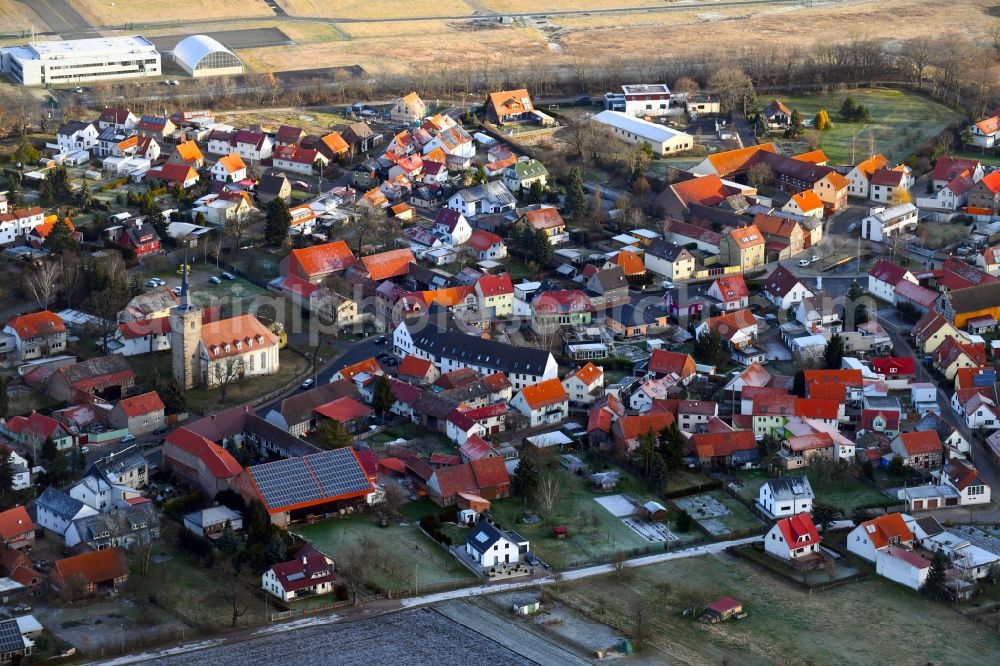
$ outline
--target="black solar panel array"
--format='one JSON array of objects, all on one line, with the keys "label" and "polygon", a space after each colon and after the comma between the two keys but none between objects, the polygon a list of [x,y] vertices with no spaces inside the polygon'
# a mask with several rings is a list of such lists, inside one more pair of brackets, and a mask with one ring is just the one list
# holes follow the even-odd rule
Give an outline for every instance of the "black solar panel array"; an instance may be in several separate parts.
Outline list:
[{"label": "black solar panel array", "polygon": [[251,467],[249,471],[266,505],[272,510],[291,505],[322,500],[347,494],[365,491],[371,486],[360,464],[350,448],[343,448]]},{"label": "black solar panel array", "polygon": [[17,621],[12,619],[0,622],[0,652],[5,653],[10,653],[23,650],[25,646]]}]

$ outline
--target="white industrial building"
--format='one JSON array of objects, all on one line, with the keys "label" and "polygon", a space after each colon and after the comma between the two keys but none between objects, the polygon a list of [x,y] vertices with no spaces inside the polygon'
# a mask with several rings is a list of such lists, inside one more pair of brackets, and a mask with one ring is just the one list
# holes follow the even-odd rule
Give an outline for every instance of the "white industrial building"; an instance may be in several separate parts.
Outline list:
[{"label": "white industrial building", "polygon": [[595,115],[591,120],[604,126],[616,137],[628,143],[637,145],[643,143],[649,144],[656,155],[665,155],[691,149],[694,143],[693,137],[687,134],[656,123],[650,122],[622,112],[605,110]]},{"label": "white industrial building", "polygon": [[0,70],[11,75],[15,80],[25,85],[43,85],[101,80],[159,76],[161,72],[161,57],[152,42],[139,35],[127,37],[108,37],[61,41],[39,42],[24,45],[0,48]]},{"label": "white industrial building", "polygon": [[175,63],[193,77],[239,74],[243,73],[243,65],[240,59],[214,38],[204,35],[193,35],[178,42],[171,53]]}]

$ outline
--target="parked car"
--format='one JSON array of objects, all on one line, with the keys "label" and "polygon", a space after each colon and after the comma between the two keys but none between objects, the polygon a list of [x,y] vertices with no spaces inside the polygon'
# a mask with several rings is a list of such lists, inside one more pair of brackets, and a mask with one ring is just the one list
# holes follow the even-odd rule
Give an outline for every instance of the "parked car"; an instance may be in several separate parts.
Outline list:
[{"label": "parked car", "polygon": [[373,343],[381,345],[386,343],[387,339],[385,335],[380,335],[373,340]]},{"label": "parked car", "polygon": [[180,286],[176,286],[171,289],[171,290],[175,295],[180,296],[182,292],[182,290]]},{"label": "parked car", "polygon": [[307,389],[311,387],[314,383],[314,379],[312,378],[308,378],[302,382],[301,387],[303,389]]},{"label": "parked car", "polygon": [[90,450],[88,446],[82,446],[81,445],[80,450],[83,455],[88,455]]},{"label": "parked car", "polygon": [[130,434],[125,436],[119,441],[122,443],[128,443],[133,442],[137,439],[134,435]]},{"label": "parked car", "polygon": [[220,277],[226,280],[234,280],[236,279],[234,275],[232,273],[228,272],[223,272]]},{"label": "parked car", "polygon": [[816,255],[812,255],[810,259],[811,263],[814,263],[820,261],[820,256]]},{"label": "parked car", "polygon": [[160,286],[157,282],[151,279],[152,280],[148,280],[143,284],[147,288],[155,288],[159,286]]},{"label": "parked car", "polygon": [[810,261],[809,259],[802,259],[800,260],[799,260],[798,264],[800,267],[804,267],[809,266],[811,262]]},{"label": "parked car", "polygon": [[218,277],[216,276],[212,276],[208,281],[212,284],[221,284],[222,280]]},{"label": "parked car", "polygon": [[18,613],[27,613],[32,611],[32,607],[26,603],[22,602],[14,606],[13,610]]}]

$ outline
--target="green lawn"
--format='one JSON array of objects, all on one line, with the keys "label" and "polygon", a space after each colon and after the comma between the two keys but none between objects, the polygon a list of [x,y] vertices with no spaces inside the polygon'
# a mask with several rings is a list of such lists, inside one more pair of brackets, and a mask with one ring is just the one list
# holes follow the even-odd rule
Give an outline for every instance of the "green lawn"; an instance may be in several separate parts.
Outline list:
[{"label": "green lawn", "polygon": [[[860,161],[868,152],[869,133],[875,137],[875,150],[893,161],[903,161],[925,140],[935,135],[947,126],[961,120],[961,114],[914,92],[885,89],[859,89],[827,94],[779,95],[778,99],[791,109],[799,111],[805,119],[812,119],[818,110],[826,108],[835,127],[818,133],[820,147],[829,157],[832,163],[852,163],[852,151],[855,161]],[[872,121],[865,125],[845,121],[838,115],[841,104],[848,95],[857,103],[868,107]],[[761,99],[762,106],[766,106],[770,99]]]},{"label": "green lawn", "polygon": [[[530,524],[520,522],[528,509],[520,499],[510,498],[492,502],[491,514],[502,527],[515,530],[530,541],[532,550],[543,560],[558,569],[573,567],[605,560],[618,551],[650,548],[652,552],[659,552],[665,548],[665,544],[652,544],[637,534],[594,500],[601,495],[592,491],[587,480],[560,469],[550,471],[563,480],[562,496],[552,519]],[[626,493],[640,502],[646,502],[651,496],[644,486],[627,474],[623,474],[616,493]],[[552,530],[557,524],[568,527],[569,536],[565,539],[556,539]],[[681,535],[682,540],[689,540],[695,534]]]},{"label": "green lawn", "polygon": [[42,393],[24,384],[20,384],[7,387],[8,399],[8,416],[22,415],[29,414],[33,411],[44,411],[59,405],[61,401],[53,399]]},{"label": "green lawn", "polygon": [[992,166],[1000,166],[1000,154],[993,152],[983,152],[974,148],[968,148],[961,150],[955,150],[949,151],[949,155],[960,157],[964,157],[978,160],[985,165]]},{"label": "green lawn", "polygon": [[426,585],[475,581],[473,574],[440,546],[423,534],[415,523],[404,525],[391,524],[380,528],[369,514],[350,517],[332,520],[294,528],[294,532],[337,561],[338,555],[352,546],[368,543],[371,566],[368,576],[368,586],[398,590],[412,589],[415,565],[419,565],[419,585]]},{"label": "green lawn", "polygon": [[[809,467],[791,473],[797,475],[805,474],[809,480],[816,497],[816,501],[839,508],[849,517],[855,508],[874,504],[889,506],[897,503],[859,480],[852,477],[848,471],[830,478],[822,478],[814,467]],[[767,477],[761,470],[737,472],[743,486],[738,494],[749,499],[756,499],[760,487]]]},{"label": "green lawn", "polygon": [[[609,622],[627,630],[635,627],[636,609],[647,608],[650,663],[729,664],[973,664],[1000,663],[1000,635],[963,617],[944,604],[929,601],[910,589],[878,577],[812,595],[746,562],[731,562],[713,557],[697,557],[637,569],[620,578],[610,574],[562,585],[554,592],[558,599],[573,607],[583,609],[596,620]],[[711,625],[702,624],[681,614],[689,606],[702,606],[726,595],[741,601],[748,618]]]}]

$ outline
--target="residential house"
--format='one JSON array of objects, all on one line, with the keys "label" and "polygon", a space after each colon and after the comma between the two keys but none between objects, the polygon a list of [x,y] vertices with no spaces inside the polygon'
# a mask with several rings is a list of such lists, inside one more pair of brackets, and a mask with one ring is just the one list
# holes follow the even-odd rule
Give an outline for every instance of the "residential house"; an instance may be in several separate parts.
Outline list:
[{"label": "residential house", "polygon": [[587,406],[595,402],[599,399],[604,387],[604,373],[603,369],[589,362],[583,366],[572,371],[562,381],[563,387],[569,398],[570,404],[574,406]]},{"label": "residential house", "polygon": [[673,415],[680,431],[693,433],[707,430],[711,421],[718,417],[718,403],[711,401],[672,399],[654,399],[649,407],[648,413],[669,413]]},{"label": "residential house", "polygon": [[49,311],[43,311],[19,315],[9,320],[2,332],[12,336],[17,359],[21,362],[62,353],[66,350],[66,328],[62,319],[57,315]]},{"label": "residential house", "polygon": [[429,498],[440,506],[455,506],[461,493],[470,493],[490,501],[510,496],[510,478],[502,457],[485,457],[460,465],[438,468],[427,478],[426,485]]},{"label": "residential house", "polygon": [[895,305],[896,301],[896,286],[904,280],[918,286],[918,281],[914,274],[907,269],[884,259],[879,259],[868,274],[868,291],[871,295]]},{"label": "residential house", "polygon": [[485,275],[478,279],[474,287],[475,293],[479,300],[478,306],[481,317],[487,320],[510,317],[513,313],[514,301],[514,289],[509,273],[503,273],[496,275]]},{"label": "residential house", "polygon": [[4,548],[8,549],[29,551],[34,547],[36,526],[24,506],[17,506],[0,513],[0,535]]},{"label": "residential house", "polygon": [[646,269],[662,276],[671,281],[689,279],[695,271],[695,257],[685,248],[675,243],[660,239],[656,239],[645,248],[643,258]]},{"label": "residential house", "polygon": [[529,122],[538,122],[541,118],[534,108],[529,93],[525,88],[516,90],[504,91],[490,93],[485,100],[483,108],[483,115],[488,121],[499,125],[514,124]]},{"label": "residential house", "polygon": [[447,207],[456,210],[468,218],[475,217],[479,215],[506,213],[514,210],[516,203],[516,199],[502,182],[496,181],[492,181],[461,190],[454,194],[448,199]]},{"label": "residential house", "polygon": [[991,500],[991,487],[983,479],[972,465],[957,457],[951,457],[940,473],[940,481],[948,485],[960,494],[959,504],[963,506],[989,504]]},{"label": "residential house", "polygon": [[200,178],[198,172],[192,167],[185,164],[177,164],[167,162],[148,170],[145,175],[146,180],[156,180],[161,182],[168,187],[173,187],[178,186],[185,190],[196,185]]},{"label": "residential house", "polygon": [[939,312],[931,310],[922,316],[912,330],[918,348],[925,354],[933,354],[945,340],[961,338],[961,332]]},{"label": "residential house", "polygon": [[862,523],[856,527],[847,536],[847,547],[850,552],[870,562],[875,562],[877,553],[884,551],[891,547],[906,548],[912,548],[915,537],[900,513],[890,513]]},{"label": "residential house", "polygon": [[298,146],[302,140],[306,136],[306,132],[301,128],[282,124],[275,133],[274,140],[275,146]]},{"label": "residential house", "polygon": [[915,468],[932,469],[940,468],[943,462],[944,448],[936,431],[930,430],[926,431],[901,432],[891,443],[892,452],[897,456],[903,459],[905,465]]},{"label": "residential house", "polygon": [[660,377],[674,375],[678,377],[681,384],[688,384],[696,376],[696,365],[694,359],[688,354],[660,349],[654,349],[647,363],[646,370],[655,376]]},{"label": "residential house", "polygon": [[453,245],[460,245],[468,241],[472,234],[472,228],[463,214],[456,210],[448,208],[443,208],[438,213],[434,222],[433,230],[439,234],[449,243]]},{"label": "residential house", "polygon": [[354,154],[365,152],[381,143],[384,135],[374,132],[367,123],[361,121],[348,124],[341,132],[341,135],[351,148]]},{"label": "residential house", "polygon": [[563,385],[556,377],[522,388],[514,397],[511,402],[511,407],[521,413],[528,420],[528,427],[532,428],[561,422],[568,417],[569,403],[569,396]]},{"label": "residential house", "polygon": [[968,191],[967,198],[968,212],[977,214],[996,215],[1000,210],[1000,170],[995,170],[985,176],[980,180]]},{"label": "residential house", "polygon": [[533,158],[519,159],[502,171],[502,183],[512,192],[529,191],[536,182],[544,189],[547,183],[548,172],[544,164]]},{"label": "residential house", "polygon": [[953,380],[959,368],[970,368],[979,367],[986,364],[986,352],[983,344],[963,343],[957,338],[948,338],[942,342],[932,354],[932,362],[935,368],[941,372],[947,379]]},{"label": "residential house", "polygon": [[937,309],[947,319],[957,328],[964,328],[970,320],[980,317],[989,316],[995,319],[1000,318],[1000,282],[983,282],[977,285],[959,289],[949,290],[943,294]]},{"label": "residential house", "polygon": [[728,430],[714,432],[698,433],[691,435],[685,447],[686,455],[695,458],[701,466],[708,468],[731,468],[744,467],[754,463],[759,457],[759,448],[753,432],[748,430],[733,431]]},{"label": "residential house", "polygon": [[894,397],[866,396],[863,400],[861,418],[861,428],[867,430],[878,433],[883,433],[888,436],[898,435],[902,418],[902,409],[898,399]]},{"label": "residential house", "polygon": [[125,224],[118,239],[119,245],[131,249],[135,254],[137,258],[160,251],[160,239],[153,225],[145,220],[129,219]]},{"label": "residential house", "polygon": [[270,172],[265,174],[260,178],[255,192],[257,199],[260,204],[265,205],[275,199],[280,199],[284,200],[286,204],[290,203],[292,190],[290,182],[285,173],[275,172]]},{"label": "residential house", "polygon": [[98,146],[98,138],[99,132],[94,123],[71,120],[60,126],[56,133],[57,145],[61,154],[68,155],[81,151],[89,151]]},{"label": "residential house", "polygon": [[610,331],[625,339],[641,337],[666,330],[670,325],[668,308],[662,306],[652,305],[645,307],[636,307],[631,303],[627,302],[622,305],[613,308],[605,312],[605,324]]},{"label": "residential house", "polygon": [[496,261],[506,258],[508,254],[508,249],[506,244],[501,237],[493,233],[480,229],[476,229],[472,233],[468,241],[468,245],[476,254],[476,258],[481,261],[485,261],[489,260]]},{"label": "residential house", "polygon": [[168,434],[164,441],[162,452],[162,465],[202,490],[206,496],[214,497],[217,493],[230,487],[232,481],[243,473],[243,468],[226,449],[206,438],[184,427],[180,427]]},{"label": "residential house", "polygon": [[29,235],[35,229],[44,225],[45,217],[45,209],[38,207],[15,210],[7,213],[6,206],[6,196],[4,202],[0,209],[0,245],[10,245]]},{"label": "residential house", "polygon": [[183,518],[184,527],[193,533],[204,538],[214,541],[222,535],[227,525],[237,534],[243,532],[243,519],[241,513],[222,505],[218,505],[187,514]]},{"label": "residential house", "polygon": [[800,303],[805,299],[814,297],[814,293],[804,285],[796,275],[779,263],[774,271],[764,280],[763,293],[766,299],[780,310],[784,311]]},{"label": "residential house", "polygon": [[869,215],[862,219],[862,238],[880,242],[887,241],[896,236],[915,229],[918,222],[918,210],[912,203],[905,203],[889,208],[872,208]]},{"label": "residential house", "polygon": [[176,126],[169,117],[149,116],[142,116],[136,124],[136,132],[141,136],[152,138],[159,142],[163,142],[177,130]]},{"label": "residential house", "polygon": [[126,428],[131,435],[140,436],[157,430],[165,426],[165,407],[156,390],[139,395],[122,399],[113,407],[108,416],[110,423],[117,428]]},{"label": "residential house", "polygon": [[123,548],[115,547],[90,552],[67,558],[56,560],[51,573],[49,581],[53,591],[72,597],[92,594],[105,590],[116,590],[127,581],[129,574],[129,566]]},{"label": "residential house", "polygon": [[427,106],[415,91],[396,99],[389,111],[390,119],[394,122],[410,124],[422,121],[427,114]]},{"label": "residential house", "polygon": [[781,518],[804,513],[811,513],[815,496],[807,476],[786,476],[775,479],[766,480],[761,486],[758,493],[757,504],[764,512],[773,518]]},{"label": "residential house", "polygon": [[65,544],[68,549],[85,547],[95,551],[117,548],[131,550],[141,545],[148,545],[160,536],[160,519],[158,509],[149,499],[124,506],[112,513],[103,513],[76,519],[66,531]]},{"label": "residential house", "polygon": [[222,157],[211,167],[210,171],[214,180],[218,182],[230,183],[244,180],[247,176],[247,168],[245,164],[238,154],[231,153]]},{"label": "residential house", "polygon": [[586,284],[588,290],[604,297],[605,304],[610,305],[628,300],[629,283],[622,268],[616,265],[611,267],[598,270],[591,275]]},{"label": "residential house", "polygon": [[324,595],[333,592],[336,579],[333,560],[310,546],[305,546],[293,560],[273,565],[262,574],[262,588],[270,594],[285,602],[316,596]]},{"label": "residential house", "polygon": [[771,129],[783,129],[787,127],[791,120],[792,112],[787,106],[775,98],[768,105],[761,114]]},{"label": "residential house", "polygon": [[275,169],[306,175],[313,175],[329,164],[329,160],[316,150],[290,145],[275,147],[272,157],[272,164]]},{"label": "residential house", "polygon": [[167,162],[189,166],[197,170],[203,168],[205,163],[204,155],[196,142],[192,140],[188,140],[177,144],[172,152],[168,157]]},{"label": "residential house", "polygon": [[892,204],[909,198],[909,190],[913,183],[910,168],[904,165],[900,165],[894,168],[883,168],[876,170],[870,179],[869,199],[875,203]]},{"label": "residential house", "polygon": [[871,179],[875,172],[889,166],[888,160],[880,154],[875,154],[854,166],[847,174],[847,178],[850,182],[848,190],[849,196],[858,197],[867,199],[869,196]]},{"label": "residential house", "polygon": [[6,422],[0,426],[4,433],[15,442],[31,448],[33,452],[40,450],[42,445],[49,438],[55,443],[57,450],[64,451],[73,447],[75,442],[75,438],[68,428],[52,417],[43,415],[33,410],[29,416],[16,415],[8,418]]},{"label": "residential house", "polygon": [[36,500],[35,507],[37,525],[63,537],[73,521],[83,517],[96,515],[98,511],[78,500],[70,497],[66,492],[48,486]]},{"label": "residential house", "polygon": [[[639,438],[650,433],[654,435],[675,422],[674,416],[668,412],[656,412],[648,411],[644,414],[636,415],[624,415],[612,420],[610,427],[610,435],[614,445],[616,454],[623,459],[629,458],[639,446]],[[624,414],[624,408],[616,398],[617,407],[612,401],[608,403],[609,410],[598,409],[600,411],[609,411],[613,414],[619,406]]]},{"label": "residential house", "polygon": [[590,298],[585,292],[578,290],[543,291],[531,303],[531,324],[534,331],[550,332],[558,329],[563,326],[577,327],[591,324],[594,307]]},{"label": "residential house", "polygon": [[478,566],[487,569],[503,564],[515,564],[520,562],[529,549],[529,542],[514,531],[502,531],[486,519],[480,519],[472,530],[467,533],[465,541],[465,554],[476,562]]},{"label": "residential house", "polygon": [[731,353],[733,360],[743,365],[749,365],[753,362],[763,362],[766,356],[765,352],[756,345],[759,324],[750,310],[744,309],[709,318],[697,326],[694,335],[699,336],[708,331],[718,333],[726,343]]},{"label": "residential house", "polygon": [[718,302],[717,307],[724,312],[729,312],[746,308],[749,304],[749,290],[742,275],[736,274],[719,277],[713,281],[705,295]]},{"label": "residential house", "polygon": [[819,554],[821,538],[809,513],[805,512],[778,520],[764,536],[764,548],[767,553],[784,560],[798,560]]},{"label": "residential house", "polygon": [[719,247],[719,261],[723,264],[729,266],[738,266],[742,270],[749,270],[765,264],[765,239],[759,229],[753,225],[745,227],[735,229],[721,237]]},{"label": "residential house", "polygon": [[802,252],[807,245],[806,241],[809,237],[803,227],[796,220],[780,215],[758,213],[754,219],[754,226],[762,233],[765,244],[765,253],[768,260],[787,259]]},{"label": "residential house", "polygon": [[289,256],[286,270],[288,275],[296,275],[315,285],[321,284],[326,278],[349,268],[357,260],[345,241],[339,240],[333,242],[302,248],[296,248],[292,250]]},{"label": "residential house", "polygon": [[98,128],[101,130],[111,127],[122,130],[130,130],[136,127],[138,120],[136,116],[127,109],[112,107],[105,107],[102,111],[97,122]]},{"label": "residential house", "polygon": [[1000,131],[1000,115],[993,115],[974,123],[968,128],[968,132],[971,137],[971,144],[982,149],[993,149],[997,144],[997,136]]},{"label": "residential house", "polygon": [[811,190],[806,190],[792,195],[788,202],[782,207],[782,211],[791,214],[822,219],[824,215],[824,207],[823,202],[816,193]]}]

